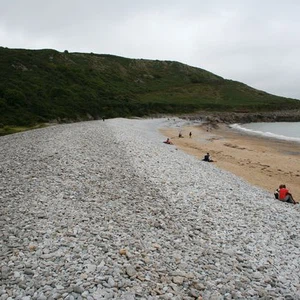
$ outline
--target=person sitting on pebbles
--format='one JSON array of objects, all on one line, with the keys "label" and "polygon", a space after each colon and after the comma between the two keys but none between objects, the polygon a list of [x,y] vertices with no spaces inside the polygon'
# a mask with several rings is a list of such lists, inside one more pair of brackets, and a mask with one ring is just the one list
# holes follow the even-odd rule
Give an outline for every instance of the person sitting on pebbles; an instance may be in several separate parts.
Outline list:
[{"label": "person sitting on pebbles", "polygon": [[202,160],[203,161],[209,162],[213,162],[213,160],[211,158],[209,153],[207,153]]},{"label": "person sitting on pebbles", "polygon": [[169,138],[167,138],[167,140],[162,143],[173,145],[173,144]]},{"label": "person sitting on pebbles", "polygon": [[281,184],[279,187],[278,194],[278,200],[285,202],[290,203],[296,204],[297,202],[294,200],[292,195],[286,187],[286,185],[285,184]]}]

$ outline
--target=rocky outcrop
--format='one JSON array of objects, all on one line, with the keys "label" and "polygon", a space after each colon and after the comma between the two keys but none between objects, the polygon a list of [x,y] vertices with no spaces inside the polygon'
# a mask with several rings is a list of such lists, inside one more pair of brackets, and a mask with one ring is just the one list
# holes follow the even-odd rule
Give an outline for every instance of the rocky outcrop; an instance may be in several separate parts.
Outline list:
[{"label": "rocky outcrop", "polygon": [[189,119],[194,120],[200,119],[207,123],[213,124],[222,123],[232,124],[233,123],[242,123],[265,122],[300,122],[300,110],[287,110],[285,111],[263,112],[252,113],[244,112],[203,112],[198,114],[192,115],[184,116],[185,119]]}]

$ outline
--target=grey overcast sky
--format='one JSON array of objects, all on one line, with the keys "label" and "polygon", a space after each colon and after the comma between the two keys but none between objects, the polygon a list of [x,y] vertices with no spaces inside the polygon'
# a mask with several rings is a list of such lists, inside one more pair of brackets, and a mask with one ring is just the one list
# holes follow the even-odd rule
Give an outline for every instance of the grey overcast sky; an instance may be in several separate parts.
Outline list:
[{"label": "grey overcast sky", "polygon": [[83,0],[0,0],[0,46],[11,48],[42,49],[49,48],[61,51],[112,54],[132,58],[167,60],[174,60],[210,71],[225,78],[243,82],[253,87],[278,95],[300,99],[300,0],[195,0]]}]

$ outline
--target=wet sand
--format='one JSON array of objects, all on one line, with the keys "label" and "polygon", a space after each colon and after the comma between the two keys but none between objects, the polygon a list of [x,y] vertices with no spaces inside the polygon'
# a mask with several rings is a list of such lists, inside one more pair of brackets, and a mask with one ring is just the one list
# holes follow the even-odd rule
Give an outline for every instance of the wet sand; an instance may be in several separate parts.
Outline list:
[{"label": "wet sand", "polygon": [[[300,144],[296,143],[265,138],[249,135],[232,129],[225,125],[221,125],[218,129],[210,129],[207,132],[207,127],[197,125],[189,127],[180,128],[162,128],[161,131],[165,136],[170,138],[173,143],[177,148],[197,157],[200,161],[206,153],[209,152],[216,166],[231,172],[251,183],[273,193],[276,188],[281,184],[286,184],[297,202],[300,202]],[[183,135],[183,139],[178,137],[180,130]],[[192,137],[189,139],[189,132],[192,132]]]}]

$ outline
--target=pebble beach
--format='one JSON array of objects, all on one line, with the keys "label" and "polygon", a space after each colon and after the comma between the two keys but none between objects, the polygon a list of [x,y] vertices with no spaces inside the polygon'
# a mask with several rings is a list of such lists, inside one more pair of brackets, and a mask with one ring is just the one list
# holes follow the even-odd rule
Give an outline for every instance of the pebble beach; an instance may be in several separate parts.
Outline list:
[{"label": "pebble beach", "polygon": [[122,299],[126,300],[183,299],[300,299],[300,205],[292,205],[275,200],[271,193],[250,184],[233,174],[178,150],[175,146],[162,143],[165,138],[158,130],[163,127],[185,126],[185,120],[175,119],[114,119],[61,125],[0,137],[0,237],[1,247],[0,300],[20,299],[24,300],[37,299]]}]

